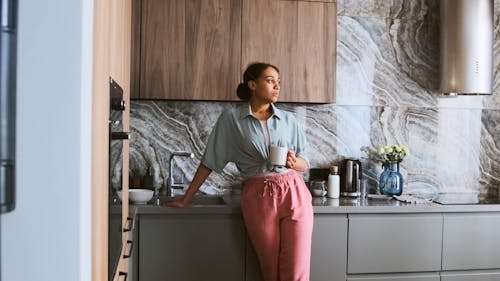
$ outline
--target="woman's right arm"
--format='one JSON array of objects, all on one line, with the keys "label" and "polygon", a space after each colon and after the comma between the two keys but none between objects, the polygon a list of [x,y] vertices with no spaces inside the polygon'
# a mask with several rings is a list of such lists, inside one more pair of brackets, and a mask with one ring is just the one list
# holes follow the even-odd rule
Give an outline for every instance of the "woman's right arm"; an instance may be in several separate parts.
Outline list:
[{"label": "woman's right arm", "polygon": [[201,186],[210,174],[213,171],[202,163],[200,163],[190,184],[187,190],[184,195],[178,200],[167,203],[167,206],[174,207],[184,207],[189,205],[193,199],[196,193]]}]

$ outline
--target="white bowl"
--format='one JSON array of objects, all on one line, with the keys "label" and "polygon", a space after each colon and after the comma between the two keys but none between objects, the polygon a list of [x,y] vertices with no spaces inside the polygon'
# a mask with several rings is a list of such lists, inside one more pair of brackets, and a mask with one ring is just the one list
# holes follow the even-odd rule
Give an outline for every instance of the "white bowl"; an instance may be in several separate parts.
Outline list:
[{"label": "white bowl", "polygon": [[326,191],[325,190],[317,189],[312,189],[312,192],[313,196],[320,197],[324,196],[326,195]]},{"label": "white bowl", "polygon": [[[129,201],[135,204],[145,204],[153,198],[154,192],[153,190],[145,189],[129,189]],[[117,193],[121,200],[122,200],[122,191],[117,191]]]}]

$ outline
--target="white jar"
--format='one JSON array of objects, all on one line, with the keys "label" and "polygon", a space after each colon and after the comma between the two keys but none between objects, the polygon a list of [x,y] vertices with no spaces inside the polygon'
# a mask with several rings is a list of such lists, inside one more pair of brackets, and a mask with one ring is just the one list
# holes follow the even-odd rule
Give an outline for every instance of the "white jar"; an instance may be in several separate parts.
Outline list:
[{"label": "white jar", "polygon": [[332,198],[334,199],[339,198],[340,194],[340,177],[338,174],[338,167],[333,165],[330,169],[330,175],[328,176],[327,195],[328,198]]}]

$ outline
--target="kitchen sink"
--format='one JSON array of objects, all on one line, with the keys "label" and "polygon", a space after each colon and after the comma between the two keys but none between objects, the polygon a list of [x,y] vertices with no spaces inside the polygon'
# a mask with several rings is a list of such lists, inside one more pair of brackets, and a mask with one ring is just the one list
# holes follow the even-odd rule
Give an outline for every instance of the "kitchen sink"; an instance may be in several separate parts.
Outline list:
[{"label": "kitchen sink", "polygon": [[[191,203],[191,206],[216,206],[227,205],[227,204],[223,197],[218,195],[199,195],[201,196],[196,196]],[[176,199],[175,197],[164,197],[160,196],[160,202],[162,202],[162,205],[168,203],[166,202],[172,201]]]},{"label": "kitchen sink", "polygon": [[196,196],[192,202],[191,205],[226,205],[226,203],[223,197],[221,196]]}]

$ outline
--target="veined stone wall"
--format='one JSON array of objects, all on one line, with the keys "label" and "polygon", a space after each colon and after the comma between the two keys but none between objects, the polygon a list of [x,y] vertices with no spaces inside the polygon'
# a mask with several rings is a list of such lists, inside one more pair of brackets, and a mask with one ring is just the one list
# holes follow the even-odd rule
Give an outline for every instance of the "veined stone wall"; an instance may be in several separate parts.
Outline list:
[{"label": "veined stone wall", "polygon": [[[401,168],[406,180],[404,190],[413,193],[471,191],[497,193],[500,186],[500,27],[500,1],[495,1],[494,92],[491,96],[444,98],[439,92],[439,0],[338,0],[337,76],[337,102],[331,105],[278,103],[279,108],[294,112],[302,127],[306,131],[310,147],[311,168],[325,168],[347,157],[361,158],[363,165],[363,176],[370,187],[376,187],[382,166],[373,157],[377,146],[387,144],[406,144],[412,151],[402,164]],[[222,110],[239,104],[232,102],[138,101],[131,101],[131,174],[144,174],[147,166],[152,166],[156,186],[165,186],[168,175],[168,159],[172,151],[189,151],[195,153],[195,159],[175,158],[175,171],[190,180],[196,169],[213,126]],[[211,187],[238,184],[241,180],[234,165],[228,165],[222,174],[212,174],[202,189],[212,193]],[[119,179],[119,171],[114,168],[115,182]]]}]

